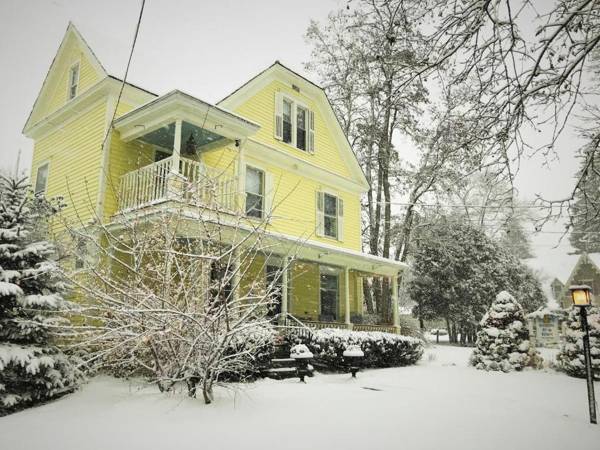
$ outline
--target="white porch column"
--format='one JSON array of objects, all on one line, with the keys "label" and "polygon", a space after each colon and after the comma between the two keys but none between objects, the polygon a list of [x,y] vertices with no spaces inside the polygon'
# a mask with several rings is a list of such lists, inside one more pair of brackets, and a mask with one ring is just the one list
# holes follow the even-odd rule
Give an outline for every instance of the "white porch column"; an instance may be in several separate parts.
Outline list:
[{"label": "white porch column", "polygon": [[350,292],[349,288],[350,284],[349,283],[349,268],[344,266],[344,289],[345,311],[345,324],[348,329],[352,329],[351,319],[350,312]]},{"label": "white porch column", "polygon": [[245,205],[245,158],[244,141],[239,140],[238,150],[237,169],[237,189],[238,191],[236,197],[238,211],[243,214]]},{"label": "white porch column", "polygon": [[175,122],[175,130],[173,150],[171,172],[175,174],[179,174],[179,170],[181,155],[182,128],[182,120],[178,118]]},{"label": "white porch column", "polygon": [[286,321],[288,312],[288,274],[289,260],[288,258],[284,258],[281,277],[282,278],[281,307],[281,313],[279,322],[283,325]]},{"label": "white porch column", "polygon": [[392,277],[392,304],[393,324],[398,334],[400,331],[399,316],[398,293],[398,273]]}]

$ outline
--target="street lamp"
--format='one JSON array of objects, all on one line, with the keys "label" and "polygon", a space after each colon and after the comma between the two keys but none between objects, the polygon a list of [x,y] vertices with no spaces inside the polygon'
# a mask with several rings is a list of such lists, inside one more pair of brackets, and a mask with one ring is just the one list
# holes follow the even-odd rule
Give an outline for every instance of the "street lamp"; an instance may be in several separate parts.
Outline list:
[{"label": "street lamp", "polygon": [[590,421],[591,423],[596,424],[596,409],[591,358],[590,354],[589,333],[587,318],[587,308],[591,306],[591,288],[586,285],[575,285],[569,287],[573,305],[579,308],[581,326],[583,333],[583,342],[586,374]]}]

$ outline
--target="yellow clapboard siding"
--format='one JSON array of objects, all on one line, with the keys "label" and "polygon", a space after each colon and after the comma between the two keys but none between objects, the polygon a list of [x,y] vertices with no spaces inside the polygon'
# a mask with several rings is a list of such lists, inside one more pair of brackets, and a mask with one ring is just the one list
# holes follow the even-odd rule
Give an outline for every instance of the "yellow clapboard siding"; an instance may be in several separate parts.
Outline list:
[{"label": "yellow clapboard siding", "polygon": [[[282,82],[274,81],[261,90],[235,110],[235,112],[259,124],[262,128],[252,137],[268,145],[274,146],[287,152],[294,156],[313,163],[341,176],[349,177],[350,173],[335,144],[331,131],[327,129],[324,117],[314,100],[301,93],[295,91]],[[275,92],[280,92],[303,103],[315,113],[315,153],[311,154],[284,143],[274,138]]]},{"label": "yellow clapboard siding", "polygon": [[[247,156],[246,164],[265,170],[271,178],[272,192],[266,194],[272,196],[272,217],[267,229],[292,236],[314,240],[341,247],[357,250],[361,250],[360,209],[360,199],[358,194],[346,192],[334,186],[324,184],[296,173],[273,166],[266,165]],[[339,240],[326,237],[320,237],[316,235],[316,191],[325,190],[333,193],[341,198],[344,202],[343,239]]]},{"label": "yellow clapboard siding", "polygon": [[60,196],[64,197],[67,208],[62,212],[66,219],[75,223],[79,222],[86,223],[94,216],[99,186],[99,173],[102,156],[102,145],[105,129],[105,112],[106,106],[104,102],[99,102],[86,112],[66,123],[60,128],[35,142],[33,155],[31,179],[35,182],[38,168],[41,164],[49,162],[48,182],[46,196],[50,198]]},{"label": "yellow clapboard siding", "polygon": [[75,63],[79,62],[79,80],[77,90],[77,95],[81,94],[99,81],[98,75],[93,67],[85,57],[80,49],[74,47],[69,53],[59,70],[61,70],[61,75],[54,89],[54,93],[49,100],[45,114],[48,115],[55,111],[66,104],[68,100],[68,96],[70,68]]}]

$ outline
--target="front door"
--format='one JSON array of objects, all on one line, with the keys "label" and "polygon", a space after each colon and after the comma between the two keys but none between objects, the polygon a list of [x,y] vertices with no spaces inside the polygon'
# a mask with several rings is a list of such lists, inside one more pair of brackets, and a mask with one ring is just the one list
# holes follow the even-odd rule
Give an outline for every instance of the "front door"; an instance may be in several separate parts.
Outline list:
[{"label": "front door", "polygon": [[320,321],[332,322],[336,321],[338,316],[337,311],[338,300],[339,278],[337,274],[321,273],[320,278]]},{"label": "front door", "polygon": [[266,267],[266,279],[268,291],[272,300],[267,315],[271,317],[275,316],[281,313],[282,293],[282,287],[281,270],[280,266],[268,265]]}]

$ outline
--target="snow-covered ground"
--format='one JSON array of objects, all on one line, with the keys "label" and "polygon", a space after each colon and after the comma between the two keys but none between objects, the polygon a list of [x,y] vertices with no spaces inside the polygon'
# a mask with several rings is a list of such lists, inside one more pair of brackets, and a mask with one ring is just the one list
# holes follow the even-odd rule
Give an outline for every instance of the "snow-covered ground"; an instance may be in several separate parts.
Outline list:
[{"label": "snow-covered ground", "polygon": [[347,375],[317,375],[304,385],[295,380],[276,381],[265,380],[245,386],[242,391],[220,390],[215,403],[207,406],[182,394],[162,395],[153,387],[101,377],[92,380],[78,392],[55,402],[0,419],[0,449],[14,450],[56,449],[65,450],[109,449],[113,450],[160,449],[328,449],[446,449],[511,449],[580,450],[600,448],[600,427],[588,423],[585,382],[550,370],[515,373],[486,373],[466,366],[471,349],[446,346],[431,347],[417,366],[366,371],[353,380]]}]

